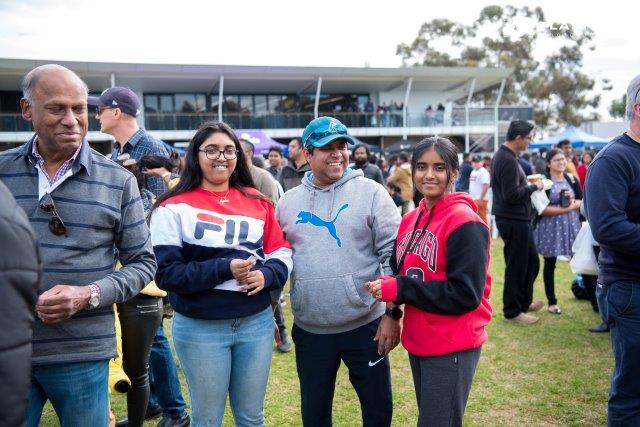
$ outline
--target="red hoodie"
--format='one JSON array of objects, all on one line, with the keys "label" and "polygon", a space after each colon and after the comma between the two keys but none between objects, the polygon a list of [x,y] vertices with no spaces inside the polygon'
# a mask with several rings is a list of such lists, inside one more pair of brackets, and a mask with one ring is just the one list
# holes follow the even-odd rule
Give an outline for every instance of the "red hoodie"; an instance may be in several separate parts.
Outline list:
[{"label": "red hoodie", "polygon": [[[437,356],[479,347],[487,340],[486,326],[492,318],[492,309],[488,300],[491,286],[489,267],[489,229],[477,214],[477,209],[471,197],[465,193],[451,193],[440,200],[429,210],[422,199],[417,209],[404,216],[400,225],[391,263],[397,276],[382,278],[382,300],[406,305],[402,335],[402,344],[409,353],[418,356]],[[407,250],[410,241],[412,246]]]}]

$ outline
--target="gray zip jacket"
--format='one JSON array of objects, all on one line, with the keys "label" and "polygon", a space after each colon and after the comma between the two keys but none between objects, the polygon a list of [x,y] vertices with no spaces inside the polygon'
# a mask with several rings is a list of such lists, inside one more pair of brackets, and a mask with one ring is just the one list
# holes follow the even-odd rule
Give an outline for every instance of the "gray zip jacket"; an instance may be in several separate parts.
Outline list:
[{"label": "gray zip jacket", "polygon": [[332,185],[322,188],[314,185],[312,172],[307,172],[300,185],[285,193],[277,205],[276,216],[293,250],[293,270],[291,282],[291,304],[296,325],[306,331],[319,334],[339,333],[352,330],[371,322],[384,313],[384,304],[377,302],[367,291],[363,284],[383,274],[391,274],[388,262],[392,252],[400,220],[396,206],[383,186],[363,176],[362,170],[347,169],[342,178]]}]

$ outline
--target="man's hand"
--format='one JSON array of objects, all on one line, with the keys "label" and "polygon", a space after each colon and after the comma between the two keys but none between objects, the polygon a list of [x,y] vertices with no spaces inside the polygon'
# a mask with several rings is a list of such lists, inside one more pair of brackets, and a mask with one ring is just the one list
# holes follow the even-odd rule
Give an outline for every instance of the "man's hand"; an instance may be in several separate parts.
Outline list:
[{"label": "man's hand", "polygon": [[250,269],[254,266],[256,261],[255,258],[250,258],[245,260],[243,259],[233,259],[230,264],[231,272],[234,278],[238,281],[240,285],[246,285],[248,276],[250,272]]},{"label": "man's hand", "polygon": [[400,334],[401,328],[399,320],[392,319],[390,316],[383,315],[374,339],[378,344],[378,352],[380,355],[387,354],[400,343]]},{"label": "man's hand", "polygon": [[544,190],[544,184],[542,180],[538,180],[533,183],[537,186],[537,190]]},{"label": "man's hand", "polygon": [[77,312],[87,307],[91,293],[89,286],[74,286],[58,284],[56,285],[39,296],[36,307],[36,312],[38,316],[44,323],[51,324],[60,322],[69,318]]},{"label": "man's hand", "polygon": [[244,286],[240,286],[242,291],[249,291],[247,295],[253,295],[264,289],[265,283],[263,272],[259,270],[255,270],[249,272],[247,276],[246,283]]}]

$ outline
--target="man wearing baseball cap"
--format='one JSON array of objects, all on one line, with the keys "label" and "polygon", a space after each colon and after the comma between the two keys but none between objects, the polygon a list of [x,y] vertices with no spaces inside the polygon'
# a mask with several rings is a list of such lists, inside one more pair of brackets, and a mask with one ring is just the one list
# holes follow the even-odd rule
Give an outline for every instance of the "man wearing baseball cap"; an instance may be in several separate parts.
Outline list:
[{"label": "man wearing baseball cap", "polygon": [[[128,407],[140,409],[140,399],[149,400],[146,414],[163,413],[162,427],[189,425],[190,420],[186,410],[186,404],[182,395],[176,365],[163,329],[162,322],[158,328],[154,327],[154,334],[149,363],[149,373],[147,381],[146,365],[142,367],[144,374],[131,378],[135,386],[128,396]],[[117,140],[110,158],[114,161],[126,153],[132,159],[139,162],[142,157],[149,155],[169,157],[169,152],[164,142],[152,136],[138,126],[136,118],[141,113],[141,105],[138,96],[128,87],[112,87],[107,89],[98,97],[88,97],[88,104],[97,107],[96,118],[100,123],[102,132],[112,135]],[[145,187],[157,197],[168,189],[162,176],[153,176],[148,174]],[[126,319],[119,315],[123,330],[130,323],[139,325],[135,310],[129,310]],[[136,300],[137,296],[129,302],[130,306],[138,308],[145,306]],[[128,420],[119,420],[117,425],[127,425]]]},{"label": "man wearing baseball cap", "polygon": [[293,250],[293,265],[291,296],[294,324],[292,331],[301,390],[302,420],[304,425],[330,425],[336,374],[341,361],[347,366],[352,385],[356,389],[362,408],[363,425],[387,426],[391,424],[392,406],[389,360],[387,355],[399,342],[401,310],[393,305],[378,302],[366,291],[365,282],[390,272],[389,264],[400,220],[399,214],[391,198],[383,186],[363,176],[363,171],[347,168],[349,157],[347,147],[355,142],[341,122],[331,117],[320,117],[310,122],[302,134],[303,154],[311,169],[302,179],[302,184],[286,192],[279,202],[275,213]]},{"label": "man wearing baseball cap", "polygon": [[[111,157],[112,160],[116,160],[120,154],[128,153],[132,159],[139,161],[144,155],[156,155],[169,157],[169,153],[164,143],[150,135],[143,129],[139,128],[136,118],[141,113],[141,105],[138,96],[130,89],[126,87],[112,87],[103,91],[99,97],[88,97],[88,104],[97,107],[96,118],[100,123],[102,132],[113,136],[116,141]],[[146,188],[157,196],[167,190],[166,185],[161,177],[148,176]]]}]

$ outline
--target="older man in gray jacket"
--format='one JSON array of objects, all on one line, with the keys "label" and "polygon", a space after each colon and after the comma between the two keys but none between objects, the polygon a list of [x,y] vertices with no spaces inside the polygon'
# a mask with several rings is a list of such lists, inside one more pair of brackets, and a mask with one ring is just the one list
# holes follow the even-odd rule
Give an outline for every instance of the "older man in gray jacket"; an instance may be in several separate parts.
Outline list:
[{"label": "older man in gray jacket", "polygon": [[[28,401],[27,426],[38,426],[45,401],[50,399],[62,425],[105,426],[108,422],[108,397],[107,392],[108,360],[116,355],[113,304],[134,297],[155,275],[156,266],[135,176],[90,148],[85,138],[88,126],[87,103],[87,86],[75,73],[61,66],[50,64],[32,69],[23,79],[22,117],[32,123],[35,134],[27,143],[17,148],[0,153],[0,178],[9,189],[25,212],[39,239],[43,262],[43,291],[38,298],[36,308],[37,319],[34,330],[31,381]],[[123,266],[118,272],[114,272],[114,255],[116,251]]]}]

